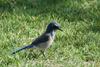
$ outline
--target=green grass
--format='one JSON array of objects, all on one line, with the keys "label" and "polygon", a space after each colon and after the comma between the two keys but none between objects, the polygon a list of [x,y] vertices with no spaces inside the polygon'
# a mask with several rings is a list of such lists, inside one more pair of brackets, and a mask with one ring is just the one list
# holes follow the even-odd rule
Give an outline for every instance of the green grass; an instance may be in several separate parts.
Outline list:
[{"label": "green grass", "polygon": [[[0,67],[99,67],[100,65],[100,1],[98,0],[53,0],[8,0],[1,0],[0,3]],[[39,57],[36,56],[40,53],[39,52],[38,50],[31,50],[33,49],[23,51],[16,54],[15,55],[11,55],[12,52],[18,48],[22,47],[31,43],[33,39],[34,39],[40,35],[44,32],[46,27],[51,20],[55,20],[61,24],[62,28],[64,31],[63,32],[57,31],[55,42],[53,44],[46,52],[47,59],[45,59],[42,55]],[[34,54],[35,52],[36,54],[36,55]]]}]

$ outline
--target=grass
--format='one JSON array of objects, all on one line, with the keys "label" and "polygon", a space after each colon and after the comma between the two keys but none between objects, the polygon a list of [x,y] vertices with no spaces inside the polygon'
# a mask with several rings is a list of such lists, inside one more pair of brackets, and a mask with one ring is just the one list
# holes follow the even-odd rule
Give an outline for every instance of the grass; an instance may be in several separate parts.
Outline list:
[{"label": "grass", "polygon": [[[100,65],[100,18],[99,20],[100,14],[100,1],[98,0],[62,0],[62,2],[59,0],[25,0],[27,1],[21,0],[1,0],[0,3],[0,47],[0,67],[99,67]],[[53,21],[51,20],[56,20],[61,24],[62,28],[64,31],[63,32],[57,31],[55,42],[53,44],[46,52],[46,55],[48,59],[45,59],[42,55],[39,57],[36,56],[40,53],[39,52],[38,50],[31,50],[33,49],[23,51],[18,53],[14,55],[11,55],[12,52],[18,48],[26,45],[31,43],[33,39],[34,39],[39,35],[45,31],[45,28],[50,21]],[[36,55],[34,53],[35,51]]]}]

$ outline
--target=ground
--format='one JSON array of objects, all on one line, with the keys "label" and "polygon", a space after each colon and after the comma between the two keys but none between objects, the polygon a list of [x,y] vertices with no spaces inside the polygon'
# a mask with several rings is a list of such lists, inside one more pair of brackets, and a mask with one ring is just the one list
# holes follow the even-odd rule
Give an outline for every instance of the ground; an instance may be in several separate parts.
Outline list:
[{"label": "ground", "polygon": [[[100,67],[100,17],[100,1],[98,0],[53,0],[8,0],[1,0],[0,3],[0,48],[1,46],[0,53],[0,67]],[[46,27],[51,20],[56,20],[61,26],[63,30],[63,32],[57,31],[55,42],[52,45],[45,53],[47,59],[45,59],[42,55],[39,57],[38,58],[39,51],[34,49],[26,50],[18,53],[14,55],[10,54],[14,51],[26,45],[30,44],[33,40],[44,32]]]}]

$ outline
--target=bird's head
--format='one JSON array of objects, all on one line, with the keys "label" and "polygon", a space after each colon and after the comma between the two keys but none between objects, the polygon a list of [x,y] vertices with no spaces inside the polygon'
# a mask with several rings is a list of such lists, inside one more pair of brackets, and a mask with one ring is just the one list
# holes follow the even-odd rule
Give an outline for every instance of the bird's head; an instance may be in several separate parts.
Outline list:
[{"label": "bird's head", "polygon": [[46,31],[49,32],[58,30],[62,31],[60,24],[55,21],[51,21],[53,22],[50,22],[50,24],[48,24]]}]

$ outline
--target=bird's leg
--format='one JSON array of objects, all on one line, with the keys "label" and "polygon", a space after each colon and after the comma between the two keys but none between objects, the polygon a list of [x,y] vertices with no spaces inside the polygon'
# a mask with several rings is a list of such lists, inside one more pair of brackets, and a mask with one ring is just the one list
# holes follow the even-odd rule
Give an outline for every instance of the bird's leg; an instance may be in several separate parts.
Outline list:
[{"label": "bird's leg", "polygon": [[43,50],[41,50],[41,54],[42,53],[44,57],[46,57]]}]

